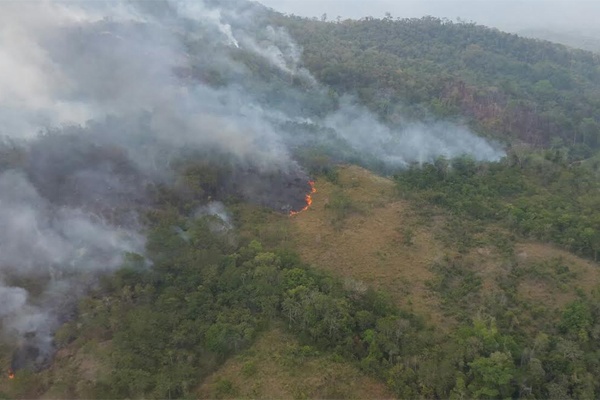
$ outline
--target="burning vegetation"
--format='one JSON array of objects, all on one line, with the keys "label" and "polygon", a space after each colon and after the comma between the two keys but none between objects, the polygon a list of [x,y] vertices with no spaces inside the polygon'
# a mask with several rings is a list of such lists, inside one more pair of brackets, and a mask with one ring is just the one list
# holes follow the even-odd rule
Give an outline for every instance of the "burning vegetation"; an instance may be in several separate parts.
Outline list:
[{"label": "burning vegetation", "polygon": [[8,369],[8,379],[14,379],[16,372],[23,370],[34,372],[38,372],[49,367],[52,360],[52,353],[53,349],[49,343],[45,343],[46,335],[39,336],[37,332],[28,332],[16,347],[13,353],[10,365]]},{"label": "burning vegetation", "polygon": [[308,182],[309,184],[311,189],[310,193],[306,194],[305,198],[306,204],[303,208],[297,211],[290,211],[290,216],[292,216],[300,213],[306,210],[311,206],[313,201],[312,196],[313,194],[317,192],[314,181],[310,181]]}]

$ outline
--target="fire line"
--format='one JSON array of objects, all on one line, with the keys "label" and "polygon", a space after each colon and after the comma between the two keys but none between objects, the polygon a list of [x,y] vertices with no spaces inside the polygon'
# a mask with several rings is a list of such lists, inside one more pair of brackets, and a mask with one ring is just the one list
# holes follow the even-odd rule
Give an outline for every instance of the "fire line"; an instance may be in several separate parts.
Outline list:
[{"label": "fire line", "polygon": [[13,370],[11,369],[9,369],[8,373],[8,377],[9,379],[13,379],[15,378],[15,374]]},{"label": "fire line", "polygon": [[311,189],[310,193],[306,194],[305,199],[306,203],[305,207],[298,211],[290,211],[290,216],[293,216],[307,210],[311,205],[313,200],[312,199],[312,195],[317,192],[314,181],[309,181],[309,186],[310,184]]}]

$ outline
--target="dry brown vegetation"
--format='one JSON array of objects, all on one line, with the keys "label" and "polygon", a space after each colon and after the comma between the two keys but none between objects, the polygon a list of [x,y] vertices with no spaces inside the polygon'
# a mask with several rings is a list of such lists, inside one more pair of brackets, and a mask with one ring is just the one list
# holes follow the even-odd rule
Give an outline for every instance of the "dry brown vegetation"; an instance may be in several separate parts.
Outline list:
[{"label": "dry brown vegetation", "polygon": [[[316,182],[317,193],[313,197],[313,204],[309,210],[291,218],[294,230],[295,247],[305,261],[342,277],[357,280],[388,292],[399,305],[406,306],[436,322],[441,319],[436,299],[424,285],[433,276],[428,267],[432,262],[443,255],[443,246],[435,239],[431,227],[418,224],[418,218],[407,202],[396,197],[394,193],[394,184],[391,180],[377,176],[359,167],[349,166],[339,169],[339,181],[336,185],[322,179]],[[331,221],[335,217],[329,205],[337,195],[348,196],[353,207],[339,227]],[[407,233],[411,235],[409,244],[406,237]]]},{"label": "dry brown vegetation", "polygon": [[[318,191],[313,197],[313,203],[310,209],[291,218],[293,245],[306,262],[339,276],[361,282],[388,292],[399,305],[414,311],[439,327],[452,323],[452,319],[442,315],[439,305],[439,298],[425,284],[435,277],[429,266],[445,256],[454,257],[471,266],[482,279],[482,292],[487,295],[497,289],[497,279],[509,273],[511,257],[504,255],[493,246],[486,243],[486,237],[497,234],[508,234],[501,229],[490,225],[477,238],[484,243],[461,255],[442,239],[446,216],[439,210],[424,218],[419,207],[407,200],[400,200],[394,191],[394,182],[356,166],[344,166],[339,169],[339,179],[335,184],[324,179],[317,180],[316,187]],[[577,287],[589,293],[600,281],[597,264],[550,245],[537,242],[516,243],[514,252],[519,266],[526,267],[536,263],[562,258],[573,274],[573,282],[568,285],[568,290],[540,279],[525,277],[518,283],[519,295],[528,301],[538,301],[557,308],[576,298]],[[346,196],[352,204],[341,222],[337,221],[331,205],[335,196]]]},{"label": "dry brown vegetation", "polygon": [[568,303],[576,299],[578,290],[581,290],[588,295],[600,284],[600,273],[597,263],[584,259],[551,245],[533,242],[516,244],[516,252],[520,264],[528,265],[556,259],[569,268],[569,279],[568,284],[557,283],[547,279],[532,277],[528,277],[521,282],[518,287],[520,296],[529,301],[555,308],[562,308]]}]

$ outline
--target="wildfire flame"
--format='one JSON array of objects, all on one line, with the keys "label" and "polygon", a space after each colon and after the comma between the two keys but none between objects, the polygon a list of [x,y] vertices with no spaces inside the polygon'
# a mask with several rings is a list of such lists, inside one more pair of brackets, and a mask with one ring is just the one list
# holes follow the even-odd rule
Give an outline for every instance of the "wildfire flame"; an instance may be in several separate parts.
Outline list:
[{"label": "wildfire flame", "polygon": [[290,216],[292,216],[300,213],[307,210],[311,205],[313,201],[312,199],[312,195],[318,191],[315,187],[315,183],[314,181],[310,181],[308,182],[311,188],[311,191],[305,196],[306,206],[300,210],[296,211],[290,211]]},{"label": "wildfire flame", "polygon": [[9,369],[8,373],[8,377],[9,379],[13,379],[15,378],[15,374],[13,370],[11,369]]}]

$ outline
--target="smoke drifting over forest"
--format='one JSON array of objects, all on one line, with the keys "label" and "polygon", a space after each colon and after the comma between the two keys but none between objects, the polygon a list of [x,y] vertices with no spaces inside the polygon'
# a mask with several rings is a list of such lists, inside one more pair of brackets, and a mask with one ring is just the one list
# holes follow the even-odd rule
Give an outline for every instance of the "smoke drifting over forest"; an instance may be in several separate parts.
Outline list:
[{"label": "smoke drifting over forest", "polygon": [[236,170],[238,193],[251,200],[267,193],[271,182],[277,183],[281,209],[302,199],[308,177],[294,157],[296,147],[307,140],[296,137],[298,126],[318,132],[308,140],[336,143],[393,166],[467,154],[479,160],[498,160],[504,153],[467,130],[447,123],[415,124],[393,128],[385,125],[353,100],[334,100],[302,65],[301,50],[283,29],[269,25],[263,7],[244,1],[207,1],[181,2],[3,2],[0,6],[0,127],[0,227],[0,316],[5,337],[32,342],[42,359],[51,352],[51,333],[65,317],[64,313],[101,273],[119,268],[126,252],[143,253],[144,241],[135,208],[147,202],[147,187],[157,183],[168,183],[173,162],[181,158],[215,154]]}]

